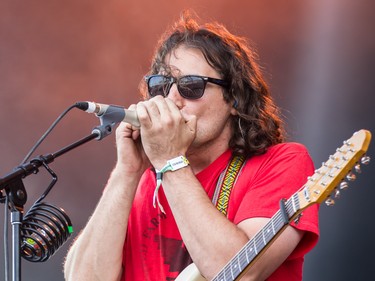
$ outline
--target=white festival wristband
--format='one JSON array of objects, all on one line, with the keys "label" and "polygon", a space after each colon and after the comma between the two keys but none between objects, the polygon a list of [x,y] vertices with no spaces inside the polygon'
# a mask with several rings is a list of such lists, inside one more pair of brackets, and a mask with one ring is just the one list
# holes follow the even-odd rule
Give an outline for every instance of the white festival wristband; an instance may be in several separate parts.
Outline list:
[{"label": "white festival wristband", "polygon": [[153,197],[153,205],[155,209],[156,207],[156,201],[161,211],[165,214],[164,207],[160,204],[158,194],[162,181],[163,175],[166,172],[171,171],[175,171],[185,167],[189,165],[189,163],[188,159],[184,156],[179,156],[177,157],[167,161],[167,163],[164,167],[159,170],[155,169],[156,173],[156,185]]}]

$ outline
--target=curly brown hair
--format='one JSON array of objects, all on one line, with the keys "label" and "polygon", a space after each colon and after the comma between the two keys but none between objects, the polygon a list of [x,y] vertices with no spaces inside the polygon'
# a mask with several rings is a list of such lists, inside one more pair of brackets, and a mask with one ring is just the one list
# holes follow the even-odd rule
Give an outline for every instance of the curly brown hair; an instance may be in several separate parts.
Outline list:
[{"label": "curly brown hair", "polygon": [[170,30],[165,33],[159,42],[151,65],[150,74],[156,74],[166,70],[165,59],[168,54],[180,46],[199,49],[203,54],[208,63],[221,75],[223,79],[229,82],[229,87],[223,91],[224,99],[227,103],[233,104],[239,114],[232,117],[231,123],[233,130],[233,134],[228,145],[236,155],[242,155],[246,157],[262,154],[271,146],[284,141],[284,130],[279,110],[275,105],[264,77],[256,60],[257,56],[256,52],[250,48],[246,39],[233,35],[222,25],[216,22],[204,24],[200,26],[189,11],[185,11],[178,22]]}]

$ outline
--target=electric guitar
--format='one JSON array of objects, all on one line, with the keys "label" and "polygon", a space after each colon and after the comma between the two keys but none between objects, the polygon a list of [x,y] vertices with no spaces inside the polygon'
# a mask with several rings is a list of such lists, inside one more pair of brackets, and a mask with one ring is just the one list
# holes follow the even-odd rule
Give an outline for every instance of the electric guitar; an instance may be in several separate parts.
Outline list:
[{"label": "electric guitar", "polygon": [[[345,177],[349,181],[355,180],[356,176],[351,170],[354,166],[356,172],[360,174],[360,166],[359,161],[363,164],[369,164],[370,158],[364,155],[368,148],[371,138],[371,133],[366,130],[361,130],[353,134],[351,138],[344,142],[342,146],[336,150],[335,154],[331,155],[327,161],[322,164],[300,189],[287,200],[280,200],[280,208],[263,228],[254,235],[245,245],[225,266],[212,280],[215,281],[230,281],[239,280],[259,257],[292,221],[297,221],[303,210],[313,204],[325,201],[328,206],[334,205],[334,199],[329,195],[334,192],[336,196],[343,190],[348,187],[348,183],[344,181]],[[195,264],[191,264],[181,272],[175,281],[204,281],[206,280],[199,272]]]}]

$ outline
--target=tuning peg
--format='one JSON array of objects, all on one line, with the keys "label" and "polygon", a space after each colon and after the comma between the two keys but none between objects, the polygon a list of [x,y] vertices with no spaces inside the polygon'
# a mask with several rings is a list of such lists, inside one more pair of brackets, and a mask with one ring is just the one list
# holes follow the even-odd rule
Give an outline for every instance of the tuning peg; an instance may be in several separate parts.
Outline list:
[{"label": "tuning peg", "polygon": [[334,197],[337,198],[339,198],[341,193],[340,194],[340,190],[339,189],[335,189],[334,193]]},{"label": "tuning peg", "polygon": [[349,186],[349,185],[346,181],[342,181],[339,186],[340,190],[346,190]]},{"label": "tuning peg", "polygon": [[361,163],[365,165],[369,164],[371,159],[369,156],[363,156],[361,159]]},{"label": "tuning peg", "polygon": [[332,198],[328,198],[328,200],[327,198],[325,202],[327,206],[332,206],[336,203],[335,202]]},{"label": "tuning peg", "polygon": [[356,164],[354,168],[355,170],[358,174],[361,173],[361,168],[360,164]]},{"label": "tuning peg", "polygon": [[356,180],[356,176],[353,172],[349,172],[346,177],[346,178],[348,181],[352,181]]}]

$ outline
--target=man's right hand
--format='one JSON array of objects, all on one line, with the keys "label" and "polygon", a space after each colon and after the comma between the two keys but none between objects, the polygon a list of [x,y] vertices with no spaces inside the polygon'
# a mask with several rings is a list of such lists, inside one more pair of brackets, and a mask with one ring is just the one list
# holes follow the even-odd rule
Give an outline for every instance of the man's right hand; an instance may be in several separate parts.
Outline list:
[{"label": "man's right hand", "polygon": [[[120,168],[123,172],[131,174],[136,173],[142,174],[150,165],[150,163],[143,149],[140,137],[140,128],[135,127],[128,123],[121,122],[116,131],[117,160],[116,168]],[[132,105],[128,108],[135,111],[136,105]]]}]

